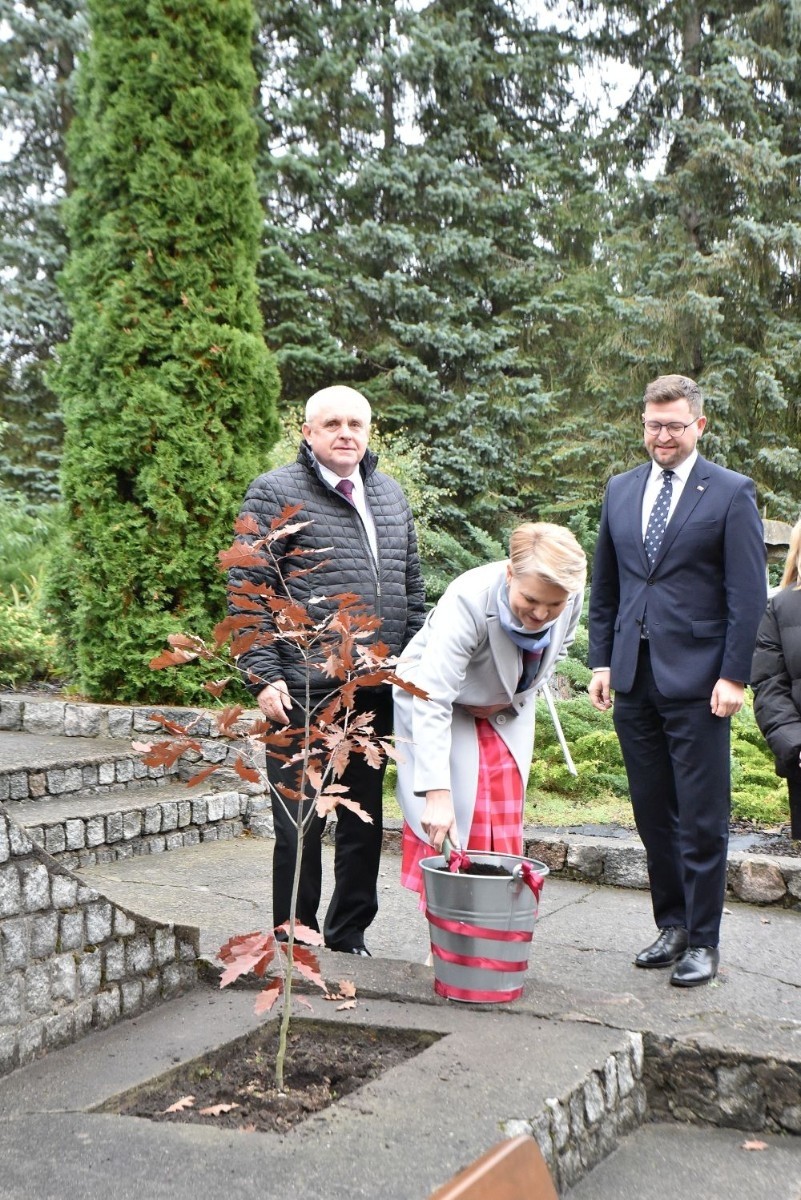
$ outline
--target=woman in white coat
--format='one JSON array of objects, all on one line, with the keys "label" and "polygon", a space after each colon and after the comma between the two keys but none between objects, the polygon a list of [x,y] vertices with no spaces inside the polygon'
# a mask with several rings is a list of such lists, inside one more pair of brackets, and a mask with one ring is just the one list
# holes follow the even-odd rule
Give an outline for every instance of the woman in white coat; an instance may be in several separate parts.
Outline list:
[{"label": "woman in white coat", "polygon": [[569,529],[546,523],[525,523],[512,532],[509,561],[496,562],[466,572],[451,583],[401,657],[396,672],[429,694],[426,701],[395,688],[395,728],[398,756],[398,799],[405,818],[401,878],[403,885],[422,892],[420,859],[438,852],[446,836],[458,848],[522,854],[523,800],[533,751],[536,693],[568,651],[581,614],[587,557]]}]

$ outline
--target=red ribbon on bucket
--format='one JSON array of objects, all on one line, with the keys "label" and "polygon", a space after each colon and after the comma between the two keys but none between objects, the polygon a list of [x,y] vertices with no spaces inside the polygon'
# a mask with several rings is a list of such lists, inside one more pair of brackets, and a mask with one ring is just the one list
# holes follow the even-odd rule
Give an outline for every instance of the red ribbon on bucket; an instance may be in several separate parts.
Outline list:
[{"label": "red ribbon on bucket", "polygon": [[480,926],[460,920],[445,919],[435,915],[427,908],[425,913],[428,923],[447,932],[467,937],[480,938],[508,942],[530,942],[533,938],[533,932],[529,930],[503,930],[490,927]]},{"label": "red ribbon on bucket", "polygon": [[524,861],[520,866],[519,870],[520,876],[534,894],[538,901],[544,882],[544,877],[534,870],[530,863]]}]

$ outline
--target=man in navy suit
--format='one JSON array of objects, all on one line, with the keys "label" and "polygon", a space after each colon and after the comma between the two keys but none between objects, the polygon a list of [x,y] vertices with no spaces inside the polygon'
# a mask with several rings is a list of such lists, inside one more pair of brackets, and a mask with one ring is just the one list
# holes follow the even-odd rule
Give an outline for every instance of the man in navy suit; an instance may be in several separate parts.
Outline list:
[{"label": "man in navy suit", "polygon": [[730,717],[741,708],[758,626],[766,604],[765,548],[752,480],[703,459],[696,448],[706,424],[701,391],[692,378],[667,374],[650,383],[644,395],[644,444],[652,462],[610,479],[606,492],[594,561],[590,606],[590,700],[602,712],[614,705],[614,722],[624,759],[636,825],[646,850],[653,909],[659,936],[634,959],[638,967],[672,967],[671,984],[688,988],[712,981],[717,971],[719,932],[725,890],[730,801]]}]

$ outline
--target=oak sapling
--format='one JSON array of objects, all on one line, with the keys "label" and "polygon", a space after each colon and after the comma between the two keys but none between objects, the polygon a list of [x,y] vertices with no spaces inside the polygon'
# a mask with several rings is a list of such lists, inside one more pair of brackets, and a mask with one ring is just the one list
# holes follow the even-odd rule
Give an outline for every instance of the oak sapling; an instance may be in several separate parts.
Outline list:
[{"label": "oak sapling", "polygon": [[[236,541],[219,555],[220,568],[268,568],[275,587],[245,579],[229,590],[236,611],[218,624],[209,643],[190,633],[169,636],[169,647],[150,662],[152,669],[182,667],[193,662],[219,663],[230,673],[203,686],[218,700],[239,669],[236,662],[247,649],[289,641],[304,669],[305,701],[293,705],[290,723],[282,726],[233,704],[210,714],[219,735],[236,749],[232,768],[245,784],[267,786],[274,804],[281,804],[296,823],[297,844],[289,920],[275,929],[232,936],[218,954],[224,965],[221,988],[250,972],[263,979],[277,964],[279,968],[256,998],[256,1013],[267,1012],[284,997],[276,1063],[276,1086],[283,1091],[285,1056],[295,973],[320,988],[325,996],[351,1006],[355,989],[345,980],[333,995],[323,979],[314,947],[323,944],[320,934],[295,920],[305,834],[315,816],[328,816],[337,806],[345,805],[365,821],[371,820],[340,782],[351,755],[361,755],[376,770],[387,757],[397,757],[391,741],[374,733],[371,712],[355,712],[355,698],[360,689],[395,684],[420,697],[426,693],[396,676],[386,647],[378,638],[381,619],[366,611],[360,597],[350,594],[311,598],[317,615],[291,596],[286,580],[318,570],[326,551],[281,552],[281,542],[309,522],[293,522],[301,506],[287,506],[263,536],[252,517],[240,518],[235,525]],[[165,738],[142,748],[147,766],[171,766],[187,751],[202,753],[202,743],[195,734],[200,717],[185,725],[163,716],[155,718],[165,732]],[[261,762],[267,757],[280,762],[287,782],[272,784]],[[331,684],[322,702],[315,699],[310,685],[313,675],[321,673]],[[227,762],[203,766],[187,783],[197,786]],[[270,684],[249,669],[246,682],[260,689]],[[294,563],[284,576],[282,564],[290,556]]]}]

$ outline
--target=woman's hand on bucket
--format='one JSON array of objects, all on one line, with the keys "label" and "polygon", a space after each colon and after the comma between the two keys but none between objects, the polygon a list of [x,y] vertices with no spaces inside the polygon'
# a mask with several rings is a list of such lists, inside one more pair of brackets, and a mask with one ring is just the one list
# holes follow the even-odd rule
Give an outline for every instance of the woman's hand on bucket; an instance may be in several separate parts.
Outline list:
[{"label": "woman's hand on bucket", "polygon": [[426,805],[421,818],[421,825],[431,844],[437,851],[441,850],[446,835],[456,849],[460,849],[460,845],[450,790],[438,789],[426,792]]}]

